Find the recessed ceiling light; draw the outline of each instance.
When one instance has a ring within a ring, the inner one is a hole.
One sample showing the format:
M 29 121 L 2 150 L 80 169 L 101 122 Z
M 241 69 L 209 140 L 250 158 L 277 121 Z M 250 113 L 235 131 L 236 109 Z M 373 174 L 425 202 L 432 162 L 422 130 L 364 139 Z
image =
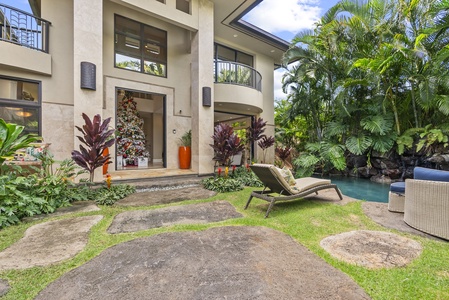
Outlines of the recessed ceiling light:
M 273 53 L 276 51 L 274 50 L 269 51 L 272 53 Z
M 238 34 L 234 34 L 233 36 L 234 38 L 238 37 Z

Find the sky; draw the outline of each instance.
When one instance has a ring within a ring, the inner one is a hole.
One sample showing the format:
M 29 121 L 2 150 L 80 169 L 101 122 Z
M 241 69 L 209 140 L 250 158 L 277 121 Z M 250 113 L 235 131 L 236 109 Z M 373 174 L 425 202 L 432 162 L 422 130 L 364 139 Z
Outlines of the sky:
M 303 30 L 313 28 L 314 25 L 327 10 L 336 4 L 340 0 L 264 0 L 248 14 L 244 18 L 244 20 L 281 38 L 289 43 L 297 33 Z M 282 91 L 282 76 L 285 71 L 284 69 L 277 69 L 274 75 L 274 95 L 275 99 L 283 99 L 287 97 Z M 28 0 L 0 0 L 5 4 L 30 12 Z

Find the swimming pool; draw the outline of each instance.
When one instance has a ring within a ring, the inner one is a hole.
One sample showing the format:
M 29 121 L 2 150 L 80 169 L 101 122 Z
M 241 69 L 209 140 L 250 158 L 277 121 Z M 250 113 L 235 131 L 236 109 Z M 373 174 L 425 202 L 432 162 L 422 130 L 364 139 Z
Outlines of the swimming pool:
M 336 184 L 343 194 L 353 198 L 375 202 L 379 202 L 388 203 L 389 184 L 383 184 L 370 181 L 369 179 L 359 178 L 336 176 L 330 177 L 332 183 Z

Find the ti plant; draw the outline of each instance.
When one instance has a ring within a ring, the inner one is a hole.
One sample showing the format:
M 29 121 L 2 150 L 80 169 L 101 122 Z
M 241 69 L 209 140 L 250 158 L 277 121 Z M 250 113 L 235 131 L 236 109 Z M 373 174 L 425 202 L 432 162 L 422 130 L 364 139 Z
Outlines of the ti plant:
M 264 136 L 260 141 L 259 139 L 258 143 L 259 147 L 263 150 L 263 162 L 265 162 L 266 155 L 266 151 L 269 147 L 273 146 L 275 142 L 274 137 L 271 136 L 269 137 Z
M 210 145 L 214 150 L 214 160 L 221 165 L 229 166 L 231 162 L 232 157 L 238 153 L 244 150 L 244 146 L 241 142 L 240 138 L 234 133 L 233 129 L 229 124 L 221 123 L 214 127 L 214 134 L 212 137 L 214 143 Z
M 32 143 L 42 139 L 42 138 L 36 135 L 32 134 L 26 134 L 19 137 L 19 135 L 24 131 L 24 126 L 11 123 L 7 123 L 2 119 L 0 119 L 0 165 L 2 165 L 6 159 L 12 157 L 17 150 L 28 147 Z
M 250 127 L 247 128 L 247 137 L 248 141 L 252 142 L 256 142 L 266 136 L 262 133 L 264 133 L 267 122 L 266 121 L 264 122 L 262 118 L 256 118 L 258 119 L 253 119 L 251 123 L 252 123 Z
M 102 155 L 105 148 L 112 146 L 116 142 L 114 138 L 109 138 L 114 134 L 114 129 L 108 129 L 111 118 L 107 118 L 102 123 L 100 114 L 95 115 L 92 121 L 90 119 L 87 115 L 83 113 L 82 116 L 85 122 L 82 128 L 75 126 L 84 136 L 77 136 L 82 143 L 79 147 L 81 151 L 73 150 L 72 153 L 72 159 L 81 167 L 88 171 L 90 175 L 90 182 L 93 182 L 95 169 L 102 166 L 106 163 L 107 164 L 111 163 L 109 154 L 105 156 Z M 82 144 L 87 146 L 85 148 Z
M 288 158 L 290 157 L 292 149 L 291 147 L 276 147 L 275 149 L 275 153 L 278 158 L 282 161 L 283 167 L 286 163 Z
M 253 145 L 253 143 L 258 141 L 264 137 L 267 137 L 264 134 L 267 121 L 263 121 L 263 119 L 261 118 L 253 118 L 251 122 L 251 127 L 250 125 L 247 129 L 247 139 L 250 144 L 250 154 L 251 156 Z

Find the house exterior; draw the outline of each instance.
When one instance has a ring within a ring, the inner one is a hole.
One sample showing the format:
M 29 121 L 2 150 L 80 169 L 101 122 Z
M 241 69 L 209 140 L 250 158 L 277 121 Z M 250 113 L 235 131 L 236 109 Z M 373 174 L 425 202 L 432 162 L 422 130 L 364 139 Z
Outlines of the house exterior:
M 192 134 L 192 153 L 191 172 L 200 176 L 214 172 L 213 151 L 211 147 L 214 126 L 220 121 L 243 127 L 250 125 L 251 118 L 260 117 L 267 121 L 266 134 L 274 137 L 274 109 L 273 72 L 288 44 L 242 20 L 243 16 L 262 0 L 30 0 L 33 16 L 3 4 L 0 1 L 0 116 L 7 121 L 25 125 L 27 131 L 40 134 L 57 160 L 69 158 L 72 150 L 79 147 L 75 126 L 83 126 L 82 112 L 92 118 L 95 114 L 112 118 L 111 125 L 116 126 L 119 118 L 129 114 L 120 109 L 125 101 L 135 101 L 135 108 L 142 123 L 149 167 L 168 170 L 179 169 L 178 160 L 179 138 L 190 129 Z M 110 151 L 113 163 L 109 167 L 109 172 L 118 172 L 129 167 L 123 165 L 122 149 L 113 147 Z M 274 146 L 266 153 L 265 162 L 274 161 Z M 255 146 L 254 158 L 261 160 L 261 150 Z M 97 171 L 96 180 L 102 180 L 101 174 Z

